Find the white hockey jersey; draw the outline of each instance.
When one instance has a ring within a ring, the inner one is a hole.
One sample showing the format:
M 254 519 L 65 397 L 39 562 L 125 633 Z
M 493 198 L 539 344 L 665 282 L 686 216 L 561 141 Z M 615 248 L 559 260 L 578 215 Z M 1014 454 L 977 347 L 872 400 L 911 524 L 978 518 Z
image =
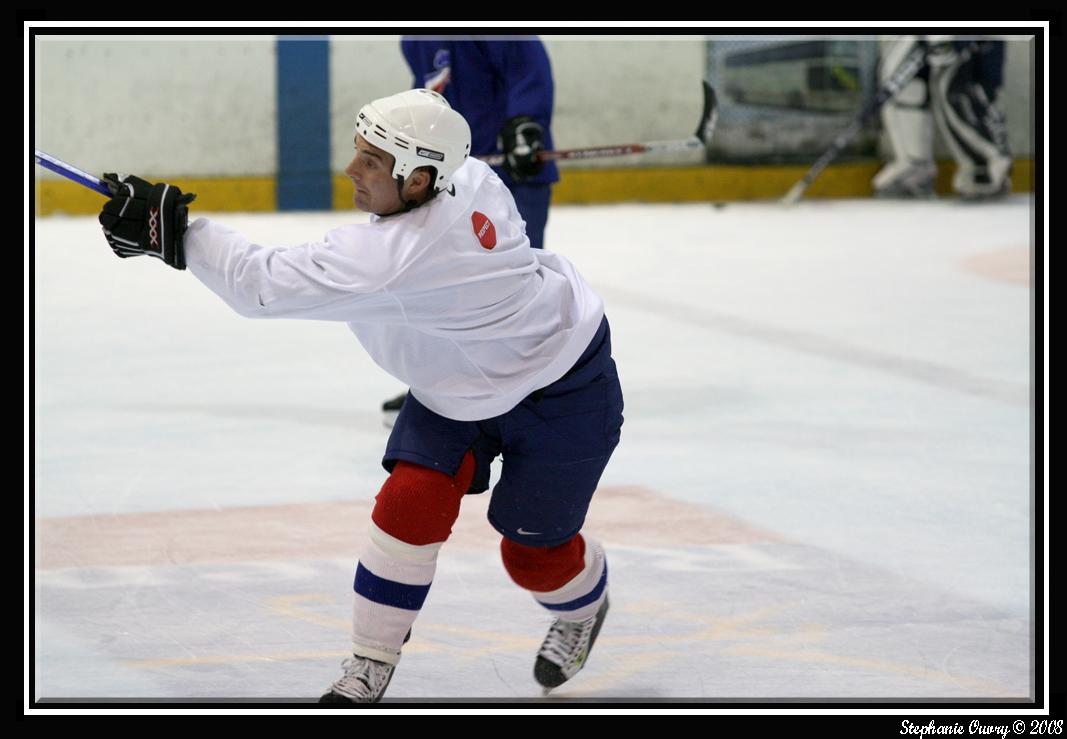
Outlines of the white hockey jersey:
M 239 313 L 251 317 L 335 320 L 346 322 L 375 362 L 406 385 L 422 404 L 444 417 L 466 421 L 490 418 L 509 411 L 531 393 L 559 379 L 576 362 L 597 331 L 603 315 L 603 303 L 564 257 L 531 248 L 511 193 L 486 164 L 472 158 L 453 175 L 454 195 L 443 193 L 417 209 L 331 230 L 322 241 L 274 249 L 252 243 L 236 232 L 203 217 L 191 224 L 184 238 L 187 265 L 191 272 Z

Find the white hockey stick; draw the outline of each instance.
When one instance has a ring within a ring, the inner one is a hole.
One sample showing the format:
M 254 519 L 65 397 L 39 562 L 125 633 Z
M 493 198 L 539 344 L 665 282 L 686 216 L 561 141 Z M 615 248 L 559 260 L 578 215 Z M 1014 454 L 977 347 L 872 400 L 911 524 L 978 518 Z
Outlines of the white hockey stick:
M 703 148 L 712 137 L 718 116 L 717 99 L 713 88 L 703 80 L 704 105 L 700 121 L 694 135 L 682 140 L 636 143 L 538 152 L 539 161 L 582 159 L 621 156 L 635 154 L 672 152 Z M 478 157 L 491 166 L 501 166 L 504 161 L 503 153 Z

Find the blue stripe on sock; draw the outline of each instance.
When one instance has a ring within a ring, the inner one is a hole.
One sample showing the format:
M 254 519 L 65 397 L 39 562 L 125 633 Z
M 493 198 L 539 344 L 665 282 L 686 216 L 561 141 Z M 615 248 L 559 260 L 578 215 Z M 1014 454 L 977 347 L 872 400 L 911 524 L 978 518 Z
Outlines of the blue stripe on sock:
M 596 586 L 586 595 L 565 603 L 555 604 L 540 603 L 546 608 L 553 611 L 569 611 L 576 610 L 597 600 L 603 592 L 606 587 L 607 579 L 607 565 L 605 561 L 603 573 Z
M 354 584 L 354 589 L 356 593 L 376 603 L 408 610 L 419 611 L 422 606 L 430 588 L 429 584 L 421 586 L 403 584 L 380 577 L 358 563 Z

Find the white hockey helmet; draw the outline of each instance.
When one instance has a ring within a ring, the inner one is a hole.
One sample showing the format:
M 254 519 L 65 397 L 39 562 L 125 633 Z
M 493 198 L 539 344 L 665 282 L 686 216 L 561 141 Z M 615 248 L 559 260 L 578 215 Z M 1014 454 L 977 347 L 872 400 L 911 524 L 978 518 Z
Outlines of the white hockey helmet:
M 394 178 L 405 178 L 418 167 L 431 166 L 436 168 L 437 177 L 432 187 L 433 192 L 448 189 L 452 175 L 470 155 L 471 135 L 468 123 L 440 94 L 420 87 L 373 101 L 362 108 L 357 117 L 356 132 L 371 144 L 391 154 L 396 159 L 392 173 Z

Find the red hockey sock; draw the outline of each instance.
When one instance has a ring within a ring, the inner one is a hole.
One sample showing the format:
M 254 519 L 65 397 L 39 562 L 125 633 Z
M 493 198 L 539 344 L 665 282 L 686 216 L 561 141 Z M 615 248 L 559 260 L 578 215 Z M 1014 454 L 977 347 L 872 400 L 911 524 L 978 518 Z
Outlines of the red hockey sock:
M 452 526 L 458 516 L 462 498 L 469 488 L 475 471 L 474 454 L 467 452 L 454 479 L 445 473 L 405 461 L 399 461 L 376 498 L 372 519 L 381 530 L 405 543 L 419 545 L 444 542 L 450 535 Z
M 524 589 L 536 592 L 549 592 L 561 588 L 581 573 L 584 567 L 585 543 L 580 533 L 566 543 L 552 547 L 539 547 L 523 545 L 505 538 L 501 543 L 501 553 L 505 568 L 514 582 Z

